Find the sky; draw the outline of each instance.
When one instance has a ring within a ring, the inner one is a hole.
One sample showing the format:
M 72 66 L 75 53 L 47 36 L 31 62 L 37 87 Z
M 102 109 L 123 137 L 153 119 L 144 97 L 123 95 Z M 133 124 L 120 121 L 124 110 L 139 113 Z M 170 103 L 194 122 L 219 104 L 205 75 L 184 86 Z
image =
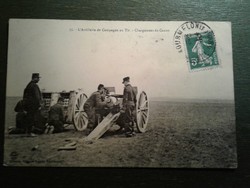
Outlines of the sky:
M 174 34 L 177 29 L 183 22 L 168 22 L 104 21 L 51 20 L 32 19 L 11 19 L 9 23 L 8 67 L 7 74 L 7 96 L 22 96 L 24 89 L 30 80 L 33 72 L 39 72 L 42 78 L 38 84 L 40 88 L 46 91 L 55 92 L 75 90 L 81 88 L 88 96 L 97 89 L 98 84 L 102 83 L 106 86 L 115 86 L 117 94 L 122 94 L 123 88 L 122 79 L 129 75 L 132 86 L 137 86 L 139 91 L 145 91 L 149 97 L 161 97 L 189 99 L 217 99 L 234 100 L 232 49 L 231 26 L 230 22 L 205 22 L 214 32 L 216 39 L 216 48 L 220 66 L 214 69 L 204 70 L 192 72 L 189 69 L 185 53 L 179 53 L 176 49 L 173 40 Z

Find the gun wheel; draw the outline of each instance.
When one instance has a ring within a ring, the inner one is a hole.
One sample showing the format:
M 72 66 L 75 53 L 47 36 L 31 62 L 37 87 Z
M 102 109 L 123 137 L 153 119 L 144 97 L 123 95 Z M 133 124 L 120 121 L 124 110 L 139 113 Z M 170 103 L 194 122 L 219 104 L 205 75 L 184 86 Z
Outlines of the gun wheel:
M 143 90 L 140 94 L 137 106 L 136 117 L 136 124 L 138 131 L 142 133 L 146 131 L 147 123 L 148 123 L 149 113 L 149 102 L 146 94 Z
M 77 131 L 82 131 L 86 129 L 87 128 L 88 120 L 87 114 L 84 111 L 83 107 L 85 102 L 86 102 L 87 98 L 86 94 L 82 93 L 78 93 L 76 97 L 75 103 L 74 105 L 73 116 L 73 120 L 74 126 Z

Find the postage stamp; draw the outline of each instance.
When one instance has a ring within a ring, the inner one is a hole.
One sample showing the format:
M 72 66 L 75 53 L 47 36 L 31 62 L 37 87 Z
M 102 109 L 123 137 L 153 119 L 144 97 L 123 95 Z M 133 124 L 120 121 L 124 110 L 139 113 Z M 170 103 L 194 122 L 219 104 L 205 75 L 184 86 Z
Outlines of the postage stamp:
M 209 67 L 218 65 L 218 60 L 215 45 L 215 39 L 213 34 L 211 31 L 209 32 L 190 34 L 185 35 L 186 48 L 188 56 L 189 65 L 191 70 L 205 67 Z
M 200 70 L 213 68 L 218 67 L 219 63 L 216 48 L 216 41 L 214 33 L 210 27 L 204 23 L 202 22 L 186 22 L 180 26 L 175 33 L 174 38 L 174 43 L 179 53 L 185 52 L 186 60 L 188 64 L 190 72 L 191 71 Z

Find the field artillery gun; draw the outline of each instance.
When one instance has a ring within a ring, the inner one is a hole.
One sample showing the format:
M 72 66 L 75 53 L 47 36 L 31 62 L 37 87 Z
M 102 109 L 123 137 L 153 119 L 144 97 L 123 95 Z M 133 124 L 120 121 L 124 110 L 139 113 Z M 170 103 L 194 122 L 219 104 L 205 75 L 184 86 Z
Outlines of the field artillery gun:
M 50 107 L 57 103 L 59 97 L 63 97 L 64 101 L 63 102 L 63 106 L 65 119 L 65 123 L 68 124 L 73 124 L 76 130 L 81 131 L 85 130 L 86 129 L 88 120 L 87 115 L 83 110 L 83 106 L 85 102 L 87 99 L 87 95 L 80 90 L 79 91 L 61 92 L 42 92 L 43 99 L 45 111 L 45 118 L 48 118 L 48 114 Z
M 112 125 L 117 124 L 122 121 L 121 116 L 121 112 L 120 110 L 122 106 L 122 101 L 123 95 L 119 94 L 115 94 L 115 87 L 105 87 L 108 91 L 108 93 L 114 93 L 112 94 L 107 95 L 107 97 L 112 97 L 113 99 L 113 107 L 109 110 L 109 114 L 105 117 L 102 120 L 97 126 L 88 136 L 85 140 L 95 140 L 101 137 Z M 139 95 L 137 95 L 136 113 L 135 124 L 138 132 L 142 133 L 146 131 L 149 115 L 149 103 L 147 95 L 145 91 L 141 91 Z M 137 87 L 133 87 L 136 92 L 138 94 Z
M 64 106 L 65 123 L 69 124 L 73 124 L 77 131 L 82 131 L 86 129 L 88 122 L 88 118 L 86 113 L 83 108 L 84 104 L 87 99 L 87 95 L 79 89 L 79 91 L 61 92 L 56 93 L 52 92 L 42 92 L 44 103 L 46 113 L 49 111 L 50 107 L 56 103 L 59 97 L 64 97 L 63 108 Z M 123 95 L 119 94 L 115 94 L 115 87 L 106 87 L 109 93 L 106 97 L 112 98 L 112 102 L 113 104 L 111 108 L 106 109 L 109 113 L 99 121 L 97 127 L 88 135 L 88 139 L 97 139 L 101 137 L 113 124 L 118 124 L 119 118 L 121 114 L 120 109 L 121 108 Z M 146 131 L 149 114 L 149 103 L 148 98 L 145 91 L 141 91 L 139 95 L 137 95 L 136 113 L 136 117 L 135 122 L 138 132 L 142 133 Z M 133 87 L 136 91 L 137 94 L 137 87 Z

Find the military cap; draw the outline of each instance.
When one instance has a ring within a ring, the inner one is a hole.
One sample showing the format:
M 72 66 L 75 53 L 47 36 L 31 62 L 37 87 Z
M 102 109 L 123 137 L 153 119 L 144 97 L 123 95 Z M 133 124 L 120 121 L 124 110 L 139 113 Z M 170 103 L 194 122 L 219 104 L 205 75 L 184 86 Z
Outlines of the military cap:
M 39 75 L 39 73 L 33 73 L 32 75 L 32 79 L 35 78 L 41 78 Z
M 125 81 L 129 82 L 130 81 L 130 77 L 125 77 L 124 79 L 123 77 L 123 82 L 122 83 L 126 82 Z
M 58 99 L 58 102 L 61 101 L 63 102 L 64 100 L 64 98 L 60 96 Z
M 105 87 L 104 86 L 103 84 L 99 84 L 97 89 L 99 90 Z

